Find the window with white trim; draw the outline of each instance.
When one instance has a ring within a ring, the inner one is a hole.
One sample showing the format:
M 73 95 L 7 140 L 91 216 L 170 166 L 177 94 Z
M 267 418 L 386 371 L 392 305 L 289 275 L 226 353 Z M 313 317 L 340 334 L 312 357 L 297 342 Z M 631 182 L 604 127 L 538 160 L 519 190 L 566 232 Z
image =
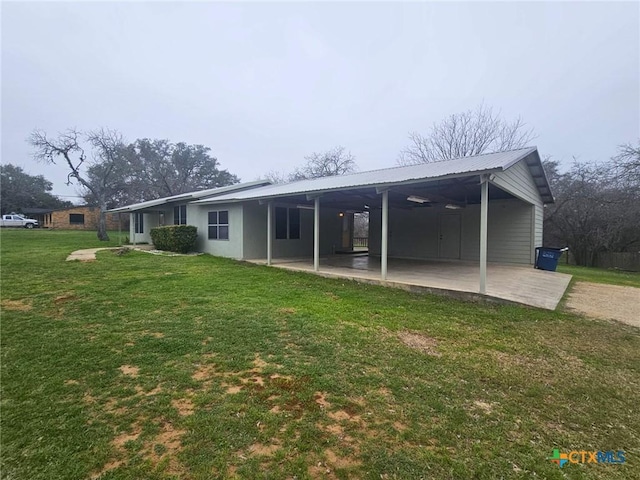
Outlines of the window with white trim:
M 136 234 L 140 234 L 144 233 L 144 218 L 143 213 L 135 213 L 134 216 L 134 230 Z
M 187 223 L 187 214 L 186 205 L 182 205 L 178 206 L 174 206 L 174 225 L 186 225 Z
M 227 210 L 223 211 L 214 211 L 208 212 L 208 239 L 213 240 L 229 240 L 229 215 Z

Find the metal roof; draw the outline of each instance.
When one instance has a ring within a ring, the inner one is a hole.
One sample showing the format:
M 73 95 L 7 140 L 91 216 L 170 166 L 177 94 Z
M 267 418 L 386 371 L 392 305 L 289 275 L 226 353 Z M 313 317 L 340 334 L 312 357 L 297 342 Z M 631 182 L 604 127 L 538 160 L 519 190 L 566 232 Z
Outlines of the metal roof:
M 382 169 L 345 175 L 298 181 L 282 184 L 269 185 L 226 194 L 191 202 L 195 204 L 208 204 L 280 197 L 303 194 L 318 194 L 335 190 L 354 189 L 365 187 L 390 186 L 400 184 L 416 183 L 449 177 L 466 176 L 483 173 L 502 171 L 530 155 L 532 160 L 527 163 L 531 171 L 533 165 L 540 165 L 540 159 L 535 146 L 515 150 L 485 154 L 431 163 Z M 542 180 L 537 170 L 536 183 L 545 203 L 554 202 L 541 166 Z
M 177 201 L 188 201 L 211 197 L 218 195 L 245 190 L 246 189 L 261 187 L 271 183 L 266 180 L 257 180 L 259 181 L 248 182 L 210 189 L 184 193 L 176 195 L 143 202 L 113 209 L 107 211 L 111 213 L 127 212 L 136 211 Z

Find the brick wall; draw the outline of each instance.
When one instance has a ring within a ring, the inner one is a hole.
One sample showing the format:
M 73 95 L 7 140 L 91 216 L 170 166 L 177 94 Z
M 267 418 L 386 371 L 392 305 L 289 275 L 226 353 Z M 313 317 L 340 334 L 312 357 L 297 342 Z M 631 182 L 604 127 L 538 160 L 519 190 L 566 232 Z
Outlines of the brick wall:
M 99 219 L 100 211 L 98 207 L 79 206 L 61 210 L 57 210 L 45 215 L 43 227 L 55 229 L 88 230 L 96 230 Z M 118 230 L 119 227 L 117 214 L 107 214 L 107 230 Z M 128 215 L 124 214 L 122 217 L 122 226 L 123 230 L 127 228 Z

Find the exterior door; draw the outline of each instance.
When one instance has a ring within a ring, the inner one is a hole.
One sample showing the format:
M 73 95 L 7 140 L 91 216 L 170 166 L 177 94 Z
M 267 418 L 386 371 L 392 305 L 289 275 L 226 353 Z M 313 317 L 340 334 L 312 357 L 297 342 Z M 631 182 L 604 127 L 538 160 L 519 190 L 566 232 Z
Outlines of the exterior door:
M 461 241 L 461 216 L 458 214 L 441 214 L 439 217 L 439 257 L 447 259 L 460 259 Z

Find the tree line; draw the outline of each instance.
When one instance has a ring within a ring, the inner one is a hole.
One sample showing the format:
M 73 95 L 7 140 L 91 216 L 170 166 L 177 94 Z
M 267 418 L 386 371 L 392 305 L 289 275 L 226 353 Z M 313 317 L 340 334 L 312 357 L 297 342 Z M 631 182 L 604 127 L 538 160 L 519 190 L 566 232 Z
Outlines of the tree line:
M 183 142 L 175 143 L 165 140 L 139 139 L 131 143 L 125 141 L 122 135 L 117 131 L 103 128 L 95 131 L 83 132 L 72 129 L 53 137 L 42 131 L 34 130 L 28 140 L 34 150 L 34 157 L 41 162 L 48 164 L 62 163 L 68 170 L 67 184 L 79 185 L 84 200 L 89 204 L 97 205 L 101 211 L 97 235 L 100 240 L 108 240 L 105 212 L 110 208 L 188 192 L 224 186 L 239 182 L 238 177 L 221 168 L 217 159 L 210 154 L 210 149 L 202 145 L 189 145 Z

